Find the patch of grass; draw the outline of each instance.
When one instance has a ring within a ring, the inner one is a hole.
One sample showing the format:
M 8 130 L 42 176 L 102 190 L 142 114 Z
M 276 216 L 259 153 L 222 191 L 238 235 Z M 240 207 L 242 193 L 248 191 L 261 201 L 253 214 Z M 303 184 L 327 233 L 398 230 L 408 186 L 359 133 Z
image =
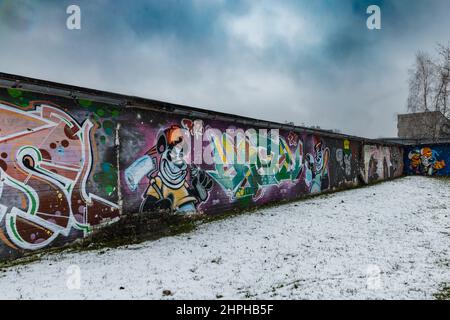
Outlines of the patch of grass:
M 450 300 L 450 284 L 443 284 L 439 292 L 433 295 L 436 300 Z
M 25 265 L 33 263 L 33 262 L 41 260 L 42 253 L 41 255 L 35 254 L 37 255 L 32 255 L 19 258 L 15 260 L 11 260 L 1 261 L 0 264 L 0 271 L 7 268 L 13 267 L 19 265 Z
M 446 259 L 440 259 L 442 260 L 439 260 L 435 263 L 440 267 L 450 267 L 450 260 Z
M 448 184 L 450 185 L 450 177 L 446 176 L 431 176 L 433 177 L 429 177 L 429 178 L 437 180 L 443 183 Z
M 164 217 L 159 216 L 156 220 L 159 222 L 151 222 L 150 224 L 154 223 L 156 228 L 151 230 L 139 230 L 140 219 L 130 221 L 130 224 L 138 229 L 125 227 L 127 229 L 131 229 L 124 232 L 120 232 L 121 226 L 112 225 L 107 227 L 104 229 L 100 229 L 93 235 L 81 240 L 80 244 L 72 248 L 78 251 L 94 251 L 106 248 L 115 248 L 142 243 L 146 241 L 157 240 L 163 237 L 174 236 L 189 233 L 195 230 L 197 218 L 187 218 L 182 216 Z M 153 214 L 144 213 L 136 216 L 149 215 Z M 119 237 L 115 235 L 119 233 Z M 142 223 L 145 227 L 145 222 Z

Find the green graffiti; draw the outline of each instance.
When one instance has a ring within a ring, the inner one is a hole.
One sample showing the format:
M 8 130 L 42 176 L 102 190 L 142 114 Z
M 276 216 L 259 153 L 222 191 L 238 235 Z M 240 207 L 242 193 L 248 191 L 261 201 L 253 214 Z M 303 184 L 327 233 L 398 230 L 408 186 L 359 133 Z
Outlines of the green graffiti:
M 22 96 L 22 92 L 21 90 L 12 88 L 8 88 L 7 91 L 10 96 L 14 98 L 18 98 Z
M 94 181 L 100 185 L 100 186 L 108 196 L 111 196 L 116 190 L 117 181 L 118 177 L 118 173 L 116 167 L 112 164 L 107 162 L 103 162 L 101 166 L 102 171 L 98 173 L 94 174 Z
M 100 108 L 99 108 L 94 112 L 100 117 L 104 117 L 105 115 L 106 114 L 104 109 Z
M 28 92 L 13 88 L 8 88 L 6 89 L 7 95 L 4 95 L 4 100 L 10 103 L 12 103 L 21 107 L 29 107 L 29 103 L 32 99 L 28 96 L 30 95 Z
M 120 114 L 120 110 L 118 109 L 113 109 L 111 112 L 112 117 L 118 117 Z
M 111 121 L 107 120 L 102 123 L 103 129 L 106 135 L 111 136 L 113 134 L 114 130 L 114 123 Z
M 78 102 L 82 107 L 87 109 L 90 113 L 91 112 L 96 121 L 99 122 L 103 118 L 108 118 L 112 117 L 115 118 L 119 116 L 121 112 L 119 108 L 108 105 L 95 104 L 95 103 L 89 100 L 85 100 L 79 99 Z
M 280 138 L 278 143 L 267 143 L 267 148 L 253 145 L 247 140 L 234 148 L 232 146 L 233 139 L 226 134 L 223 134 L 221 141 L 216 140 L 212 142 L 213 146 L 213 154 L 216 160 L 215 170 L 208 171 L 208 174 L 229 193 L 232 199 L 240 199 L 250 197 L 257 199 L 262 196 L 264 186 L 277 185 L 285 181 L 293 181 L 297 180 L 303 168 L 302 145 L 300 140 L 294 152 L 293 153 L 284 139 Z M 239 153 L 240 151 L 248 150 L 250 154 L 250 159 L 254 159 L 257 161 L 241 161 L 234 154 L 235 163 L 228 164 L 226 160 L 228 152 Z M 275 146 L 278 152 L 271 152 L 271 145 Z
M 86 114 L 86 117 L 91 117 L 92 121 L 96 123 L 98 129 L 103 129 L 104 135 L 108 136 L 112 136 L 114 132 L 115 125 L 114 125 L 113 121 L 109 120 L 111 118 L 117 118 L 120 114 L 120 109 L 106 105 L 96 104 L 91 101 L 87 100 L 78 100 L 79 104 L 83 107 L 87 109 L 90 113 Z M 100 143 L 105 144 L 106 142 L 106 138 L 101 138 Z
M 78 102 L 82 107 L 87 108 L 91 107 L 92 105 L 92 101 L 88 100 L 79 99 Z

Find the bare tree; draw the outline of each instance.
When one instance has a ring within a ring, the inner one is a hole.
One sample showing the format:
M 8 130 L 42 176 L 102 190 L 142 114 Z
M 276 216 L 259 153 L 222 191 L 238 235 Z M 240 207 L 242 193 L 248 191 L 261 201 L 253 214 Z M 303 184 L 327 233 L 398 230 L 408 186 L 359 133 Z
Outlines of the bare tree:
M 407 104 L 408 111 L 412 113 L 423 112 L 428 113 L 419 119 L 417 125 L 421 127 L 419 131 L 424 132 L 424 138 L 431 138 L 434 140 L 438 140 L 442 127 L 442 115 L 448 118 L 450 117 L 450 96 L 450 45 L 446 45 L 439 44 L 436 48 L 437 58 L 431 57 L 428 53 L 420 51 L 416 54 L 416 60 L 412 69 L 410 69 L 409 88 L 409 94 Z
M 423 112 L 430 111 L 430 103 L 433 99 L 433 86 L 435 83 L 435 64 L 432 59 L 427 53 L 421 51 L 416 54 L 416 62 L 412 69 L 410 69 L 408 106 L 408 111 L 413 112 Z
M 450 45 L 445 46 L 439 43 L 437 50 L 439 59 L 438 57 L 436 68 L 437 74 L 437 84 L 438 82 L 437 90 L 435 98 L 435 109 L 441 111 L 442 114 L 447 117 L 450 117 L 449 103 L 450 85 Z

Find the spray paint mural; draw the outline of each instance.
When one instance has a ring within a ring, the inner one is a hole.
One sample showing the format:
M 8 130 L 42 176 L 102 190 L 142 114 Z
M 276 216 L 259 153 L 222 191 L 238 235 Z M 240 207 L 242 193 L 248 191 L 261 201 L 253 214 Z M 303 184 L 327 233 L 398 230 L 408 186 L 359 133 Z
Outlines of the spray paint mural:
M 403 150 L 399 147 L 391 147 L 375 145 L 364 145 L 363 149 L 364 151 L 364 168 L 363 175 L 366 183 L 370 183 L 401 176 L 403 173 Z
M 125 171 L 125 180 L 129 189 L 133 191 L 137 189 L 139 182 L 146 176 L 149 180 L 149 184 L 138 212 L 151 212 L 165 210 L 172 212 L 182 212 L 189 213 L 196 212 L 196 205 L 206 200 L 213 183 L 210 177 L 202 170 L 194 165 L 188 164 L 185 158 L 185 153 L 190 152 L 190 144 L 187 142 L 190 137 L 183 132 L 179 126 L 174 125 L 163 130 L 159 133 L 154 146 L 142 157 L 137 160 L 129 167 Z
M 236 143 L 233 136 L 228 133 L 224 133 L 219 136 L 215 136 L 211 137 L 211 143 L 215 161 L 214 170 L 208 170 L 208 174 L 220 185 L 230 198 L 230 201 L 247 197 L 251 197 L 255 201 L 259 200 L 264 194 L 265 187 L 270 186 L 277 186 L 283 182 L 296 182 L 303 169 L 303 144 L 294 133 L 290 132 L 288 143 L 282 136 L 275 140 L 269 136 L 257 134 L 253 140 L 247 136 Z M 235 161 L 229 162 L 227 160 L 231 154 Z
M 407 147 L 405 154 L 405 159 L 406 173 L 408 174 L 432 176 L 445 176 L 450 174 L 450 170 L 448 166 L 450 154 L 448 145 L 435 145 L 431 146 Z
M 89 234 L 95 229 L 118 220 L 122 214 L 141 213 L 145 215 L 160 211 L 170 214 L 214 214 L 237 209 L 244 209 L 278 201 L 297 199 L 303 196 L 355 186 L 363 182 L 357 179 L 362 174 L 365 183 L 401 176 L 403 168 L 402 148 L 377 145 L 365 145 L 361 142 L 309 131 L 261 128 L 213 117 L 200 119 L 132 107 L 122 107 L 73 98 L 66 98 L 10 88 L 0 90 L 0 199 L 0 259 L 18 256 L 26 251 L 58 246 Z M 412 165 L 407 167 L 421 173 L 441 174 L 449 170 L 446 150 L 433 147 L 431 152 L 424 148 L 410 150 Z
M 356 172 L 352 170 L 352 166 L 356 168 L 358 159 L 351 149 L 349 140 L 345 145 L 345 156 L 337 162 L 331 158 L 331 153 L 341 141 L 337 139 L 325 139 L 318 136 L 289 131 L 268 130 L 234 126 L 220 121 L 182 118 L 153 116 L 151 120 L 142 121 L 140 126 L 124 129 L 121 135 L 125 142 L 121 146 L 121 165 L 125 168 L 123 175 L 125 198 L 129 199 L 125 211 L 149 212 L 167 210 L 173 213 L 212 213 L 232 209 L 236 206 L 250 206 L 280 200 L 297 198 L 302 195 L 317 193 L 341 186 L 341 177 L 333 173 L 331 168 L 347 167 L 348 184 L 356 183 Z M 138 149 L 143 150 L 134 157 L 128 156 Z M 136 142 L 137 137 L 145 137 L 142 143 Z M 145 120 L 145 116 L 139 113 L 136 117 Z
M 328 190 L 330 185 L 328 170 L 328 164 L 330 155 L 330 151 L 328 147 L 326 147 L 322 139 L 313 137 L 315 141 L 313 152 L 306 155 L 306 171 L 305 182 L 308 187 L 310 193 L 318 193 L 325 190 Z
M 88 118 L 80 124 L 60 107 L 46 103 L 36 102 L 24 107 L 0 102 L 0 224 L 0 240 L 10 248 L 34 250 L 48 246 L 59 236 L 68 237 L 72 229 L 80 230 L 84 233 L 89 232 L 93 226 L 109 221 L 113 221 L 119 217 L 119 209 L 116 204 L 88 192 L 87 187 L 88 178 L 92 170 L 94 158 L 91 138 L 94 125 Z
M 339 167 L 337 169 L 342 176 L 345 183 L 352 182 L 353 174 L 352 170 L 354 166 L 352 164 L 354 157 L 353 152 L 351 148 L 351 144 L 349 140 L 345 139 L 343 142 L 343 148 L 338 147 L 335 153 L 336 161 Z

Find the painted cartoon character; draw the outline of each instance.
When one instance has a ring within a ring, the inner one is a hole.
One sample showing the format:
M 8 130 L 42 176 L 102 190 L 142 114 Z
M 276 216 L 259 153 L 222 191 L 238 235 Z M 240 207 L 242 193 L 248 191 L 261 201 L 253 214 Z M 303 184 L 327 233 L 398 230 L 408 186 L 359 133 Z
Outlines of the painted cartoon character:
M 418 150 L 413 150 L 412 152 L 411 150 L 408 156 L 408 157 L 410 161 L 410 168 L 416 173 L 420 173 L 420 169 L 419 168 L 421 164 L 421 158 L 420 151 Z
M 166 211 L 184 213 L 196 211 L 196 205 L 206 200 L 213 185 L 212 179 L 202 170 L 197 167 L 188 165 L 185 159 L 185 152 L 189 152 L 186 140 L 185 130 L 175 125 L 163 131 L 158 137 L 157 144 L 145 156 L 139 159 L 125 171 L 126 180 L 130 188 L 133 192 L 137 187 L 137 183 L 143 178 L 144 174 L 150 179 L 150 183 L 144 196 L 144 200 L 141 205 L 140 212 Z M 188 175 L 192 183 L 188 183 Z M 157 165 L 157 156 L 159 159 L 159 165 Z
M 446 165 L 444 160 L 438 161 L 439 153 L 436 151 L 428 147 L 425 147 L 420 149 L 416 149 L 409 152 L 408 157 L 410 160 L 410 168 L 414 173 L 419 174 L 429 175 L 430 176 L 435 174 L 439 170 L 443 169 Z
M 329 184 L 328 163 L 330 152 L 329 148 L 325 147 L 322 140 L 320 140 L 314 145 L 314 154 L 307 154 L 305 164 L 306 169 L 305 178 L 306 183 L 309 188 L 311 193 L 316 193 L 329 188 Z

